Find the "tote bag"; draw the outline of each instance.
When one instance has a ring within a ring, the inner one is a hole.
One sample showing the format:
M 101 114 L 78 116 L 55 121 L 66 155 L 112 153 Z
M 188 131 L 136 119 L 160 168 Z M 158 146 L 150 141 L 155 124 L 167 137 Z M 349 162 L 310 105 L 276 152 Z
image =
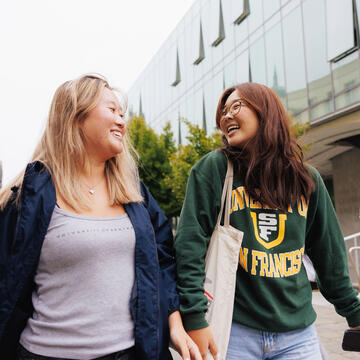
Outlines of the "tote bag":
M 204 290 L 205 294 L 208 298 L 208 309 L 206 317 L 218 348 L 221 360 L 225 359 L 229 340 L 232 321 L 237 268 L 239 260 L 239 254 L 243 236 L 243 232 L 233 227 L 229 223 L 233 178 L 233 164 L 228 160 L 228 166 L 222 193 L 221 202 L 221 207 L 217 222 L 210 240 L 205 261 L 205 273 Z M 225 211 L 224 216 L 224 225 L 220 224 L 223 211 Z M 207 359 L 212 359 L 210 353 Z

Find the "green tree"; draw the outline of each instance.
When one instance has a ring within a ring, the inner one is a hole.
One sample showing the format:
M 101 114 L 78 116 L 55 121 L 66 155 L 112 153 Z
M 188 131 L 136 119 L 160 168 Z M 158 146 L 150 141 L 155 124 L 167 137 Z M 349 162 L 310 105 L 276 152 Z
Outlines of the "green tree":
M 299 122 L 295 122 L 293 117 L 291 114 L 289 117 L 290 128 L 292 133 L 297 139 L 299 143 L 302 147 L 303 152 L 306 153 L 306 151 L 310 150 L 312 146 L 312 144 L 301 144 L 301 137 L 305 135 L 307 135 L 306 134 L 310 128 L 310 123 L 308 122 L 303 122 L 305 123 Z
M 165 182 L 165 178 L 169 175 L 172 169 L 169 160 L 171 154 L 175 152 L 175 144 L 170 124 L 166 125 L 161 136 L 157 135 L 153 129 L 147 125 L 143 117 L 139 116 L 134 116 L 127 122 L 127 128 L 134 147 L 139 155 L 139 176 L 149 189 L 163 211 L 169 218 L 177 215 L 177 205 L 173 199 L 170 185 Z
M 193 125 L 189 121 L 181 120 L 188 126 L 189 134 L 186 138 L 188 142 L 186 145 L 179 145 L 178 149 L 170 155 L 170 162 L 171 170 L 165 178 L 165 183 L 171 188 L 172 194 L 176 203 L 175 211 L 176 215 L 180 214 L 181 209 L 184 199 L 187 181 L 191 168 L 205 155 L 209 152 L 221 146 L 221 136 L 217 131 L 213 135 L 207 136 L 204 130 L 197 125 Z

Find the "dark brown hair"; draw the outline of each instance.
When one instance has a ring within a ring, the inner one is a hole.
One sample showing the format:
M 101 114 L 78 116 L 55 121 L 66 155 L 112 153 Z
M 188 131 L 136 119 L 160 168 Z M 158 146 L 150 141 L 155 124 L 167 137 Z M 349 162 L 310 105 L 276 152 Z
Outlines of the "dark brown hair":
M 244 83 L 227 89 L 221 94 L 216 113 L 216 124 L 220 129 L 220 121 L 225 104 L 229 97 L 235 90 L 246 105 L 256 113 L 259 123 L 258 133 L 244 147 L 230 147 L 224 135 L 223 138 L 224 145 L 222 150 L 229 159 L 233 162 L 236 172 L 240 177 L 244 177 L 246 190 L 254 199 L 274 209 L 278 209 L 286 212 L 289 206 L 294 205 L 302 194 L 308 200 L 316 187 L 308 168 L 304 164 L 303 151 L 290 131 L 288 116 L 280 100 L 274 91 L 263 85 L 255 83 Z

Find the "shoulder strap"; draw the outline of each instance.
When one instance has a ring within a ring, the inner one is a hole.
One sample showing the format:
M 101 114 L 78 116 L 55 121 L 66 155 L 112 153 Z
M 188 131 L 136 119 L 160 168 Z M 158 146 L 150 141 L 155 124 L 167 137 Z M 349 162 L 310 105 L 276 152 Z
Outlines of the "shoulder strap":
M 229 225 L 230 210 L 231 202 L 232 189 L 233 181 L 233 165 L 228 159 L 227 162 L 227 170 L 223 187 L 221 201 L 221 206 L 216 225 L 220 224 L 224 208 L 225 204 L 224 225 L 227 226 Z

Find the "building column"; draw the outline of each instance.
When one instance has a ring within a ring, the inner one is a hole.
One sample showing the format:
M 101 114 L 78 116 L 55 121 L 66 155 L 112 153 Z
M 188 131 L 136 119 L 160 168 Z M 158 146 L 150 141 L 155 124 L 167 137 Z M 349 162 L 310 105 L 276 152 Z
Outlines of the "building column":
M 350 150 L 339 155 L 331 159 L 333 171 L 333 177 L 334 193 L 336 212 L 345 237 L 352 234 L 360 232 L 360 149 L 355 147 Z M 352 258 L 355 264 L 355 268 L 351 261 L 349 261 L 349 271 L 351 280 L 354 285 L 360 287 L 359 279 L 356 275 L 360 270 L 360 251 L 356 250 L 352 253 Z M 347 252 L 354 245 L 360 246 L 359 237 L 357 240 L 353 239 L 346 241 L 346 246 Z
M 345 237 L 346 236 L 359 232 L 360 232 L 360 149 L 355 147 L 350 150 L 339 155 L 331 159 L 333 172 L 334 195 L 336 212 L 340 222 Z

